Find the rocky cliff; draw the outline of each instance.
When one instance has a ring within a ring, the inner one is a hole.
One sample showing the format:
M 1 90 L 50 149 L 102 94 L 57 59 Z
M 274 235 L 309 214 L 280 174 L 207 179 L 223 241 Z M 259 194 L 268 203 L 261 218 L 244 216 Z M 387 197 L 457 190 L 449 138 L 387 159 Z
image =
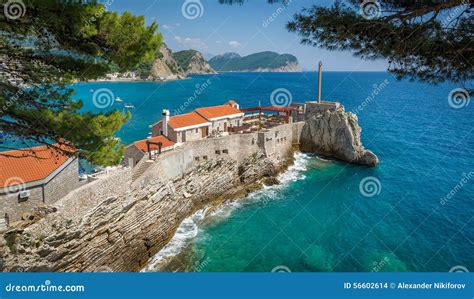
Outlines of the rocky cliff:
M 185 175 L 174 181 L 163 181 L 163 175 L 158 171 L 148 171 L 146 175 L 135 182 L 131 182 L 130 170 L 125 170 L 106 180 L 100 180 L 90 184 L 98 184 L 92 188 L 87 185 L 75 195 L 68 196 L 59 201 L 43 219 L 18 224 L 0 238 L 0 266 L 3 271 L 137 271 L 143 268 L 150 258 L 167 244 L 181 222 L 194 212 L 206 206 L 218 205 L 225 200 L 243 196 L 261 186 L 261 180 L 275 176 L 279 165 L 260 154 L 246 158 L 239 166 L 234 160 L 227 158 L 207 161 L 193 168 Z M 78 205 L 77 196 L 83 198 Z
M 197 74 L 216 74 L 215 70 L 212 68 L 200 52 L 193 50 L 183 50 L 185 51 L 180 51 L 173 54 L 174 58 L 179 65 L 184 71 L 186 75 Z
M 133 81 L 137 80 L 154 81 L 164 81 L 185 79 L 188 75 L 195 74 L 214 74 L 216 73 L 208 63 L 200 52 L 193 50 L 187 50 L 174 53 L 172 51 L 165 43 L 162 43 L 160 48 L 157 53 L 154 61 L 143 63 L 135 67 L 132 71 L 124 73 L 117 73 L 109 74 L 103 79 L 98 80 L 101 81 Z
M 316 104 L 307 104 L 307 110 L 305 116 L 305 124 L 303 127 L 300 138 L 300 148 L 302 151 L 315 153 L 348 162 L 361 165 L 374 166 L 379 163 L 378 157 L 372 152 L 364 148 L 361 141 L 361 129 L 356 115 L 350 112 L 345 112 L 343 107 L 338 105 L 331 108 L 325 106 L 321 107 Z
M 182 79 L 186 77 L 186 75 L 184 71 L 174 58 L 171 49 L 169 49 L 165 43 L 162 43 L 157 57 L 154 61 L 150 72 L 151 76 L 151 79 L 156 80 L 171 80 Z

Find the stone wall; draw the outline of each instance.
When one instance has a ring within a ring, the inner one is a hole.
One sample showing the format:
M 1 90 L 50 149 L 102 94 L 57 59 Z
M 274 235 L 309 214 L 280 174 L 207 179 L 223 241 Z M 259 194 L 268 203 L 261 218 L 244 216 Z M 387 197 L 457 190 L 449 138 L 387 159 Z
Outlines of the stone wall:
M 128 146 L 127 146 L 124 151 L 124 158 L 121 165 L 126 166 L 133 167 L 137 165 L 140 160 L 145 156 L 145 153 L 140 150 L 135 146 L 132 144 Z M 133 161 L 132 165 L 130 165 L 129 158 L 133 159 Z
M 43 205 L 43 190 L 42 186 L 36 186 L 23 189 L 30 192 L 30 196 L 25 200 L 19 200 L 19 192 L 4 193 L 0 193 L 0 199 L 1 203 L 0 212 L 0 217 L 4 217 L 6 212 L 9 216 L 10 223 L 21 219 L 23 213 L 27 212 L 31 212 L 36 207 Z
M 301 122 L 296 122 L 292 124 L 292 141 L 293 145 L 299 145 L 301 140 L 301 136 L 305 123 L 304 121 L 299 121 Z
M 79 168 L 78 159 L 76 159 L 67 166 L 53 178 L 51 180 L 45 187 L 45 203 L 49 205 L 55 202 L 80 186 L 79 177 Z
M 44 182 L 32 183 L 25 183 L 21 190 L 29 191 L 31 195 L 26 199 L 19 199 L 19 190 L 12 190 L 16 192 L 6 192 L 0 193 L 0 217 L 4 217 L 6 212 L 9 216 L 10 222 L 19 221 L 24 213 L 30 213 L 37 207 L 42 206 L 45 204 L 51 204 L 63 197 L 71 191 L 79 187 L 78 168 L 78 159 L 68 160 L 66 166 L 60 171 L 45 179 Z
M 194 129 L 189 129 L 185 131 L 177 132 L 178 138 L 178 142 L 185 142 L 198 140 L 202 138 L 202 128 L 192 128 Z M 185 134 L 185 138 L 184 136 Z

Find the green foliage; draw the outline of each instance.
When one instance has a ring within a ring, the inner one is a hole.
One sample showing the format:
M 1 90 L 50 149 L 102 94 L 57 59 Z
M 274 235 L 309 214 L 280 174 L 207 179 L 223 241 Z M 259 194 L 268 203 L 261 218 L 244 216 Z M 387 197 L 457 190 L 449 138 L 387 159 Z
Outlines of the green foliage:
M 391 0 L 363 1 L 359 0 L 339 0 L 330 7 L 317 5 L 304 9 L 287 25 L 288 29 L 301 35 L 302 43 L 331 50 L 349 50 L 354 52 L 355 56 L 370 60 L 380 58 L 389 60 L 389 71 L 395 74 L 399 79 L 406 78 L 433 83 L 439 83 L 447 80 L 471 86 L 474 78 L 474 22 L 472 1 L 456 0 L 399 1 Z M 245 4 L 248 0 L 218 0 L 222 4 Z M 290 0 L 266 0 L 270 4 L 290 5 Z M 472 92 L 472 87 L 466 86 Z
M 296 15 L 293 21 L 288 24 L 288 30 L 299 33 L 302 37 L 302 43 L 333 50 L 352 50 L 356 56 L 366 59 L 386 58 L 390 62 L 389 70 L 401 78 L 416 79 L 433 83 L 437 83 L 448 80 L 455 82 L 467 83 L 473 79 L 474 66 L 474 19 L 472 15 L 472 5 L 460 0 L 430 1 L 403 1 L 377 0 L 378 6 L 374 6 L 373 15 L 364 14 L 359 1 L 354 0 L 338 2 L 330 8 L 315 6 Z
M 211 59 L 208 64 L 217 71 L 233 71 L 252 70 L 260 68 L 277 68 L 285 66 L 289 63 L 297 62 L 297 58 L 295 56 L 288 54 L 284 54 L 280 55 L 276 53 L 267 51 L 268 52 L 262 52 L 242 57 L 235 53 L 229 53 L 222 55 L 217 56 Z
M 157 29 L 156 22 L 146 27 L 144 18 L 127 13 L 121 15 L 106 11 L 105 7 L 92 1 L 68 1 L 46 0 L 25 0 L 25 15 L 17 19 L 8 19 L 3 13 L 0 19 L 0 55 L 2 62 L 0 66 L 0 73 L 3 77 L 0 83 L 0 145 L 18 140 L 24 146 L 28 146 L 32 143 L 46 144 L 54 148 L 56 144 L 71 144 L 78 148 L 78 155 L 97 165 L 113 165 L 118 163 L 122 155 L 123 147 L 113 135 L 130 116 L 116 111 L 98 114 L 81 112 L 82 102 L 71 99 L 73 91 L 69 85 L 75 81 L 96 79 L 108 73 L 133 69 L 137 65 L 147 63 L 154 58 L 162 40 L 161 35 L 155 33 Z
M 186 71 L 188 68 L 191 60 L 198 52 L 195 50 L 185 50 L 174 53 L 173 52 L 173 57 L 178 64 L 180 68 Z

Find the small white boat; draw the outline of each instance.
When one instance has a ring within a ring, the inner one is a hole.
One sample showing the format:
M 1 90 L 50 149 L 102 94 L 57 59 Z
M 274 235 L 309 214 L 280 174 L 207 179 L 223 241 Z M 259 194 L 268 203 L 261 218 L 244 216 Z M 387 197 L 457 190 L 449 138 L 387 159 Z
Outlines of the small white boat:
M 119 97 L 117 97 L 116 96 L 115 101 L 120 103 L 124 101 Z
M 135 109 L 135 106 L 131 104 L 125 104 L 124 107 L 128 109 Z

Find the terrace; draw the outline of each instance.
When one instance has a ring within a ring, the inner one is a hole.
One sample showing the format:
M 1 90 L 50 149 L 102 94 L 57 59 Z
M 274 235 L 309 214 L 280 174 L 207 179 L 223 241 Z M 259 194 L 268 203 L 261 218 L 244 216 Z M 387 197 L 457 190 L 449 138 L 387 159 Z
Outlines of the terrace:
M 282 124 L 291 123 L 293 119 L 294 114 L 298 112 L 298 108 L 294 107 L 277 107 L 271 106 L 263 107 L 260 106 L 242 109 L 240 110 L 245 113 L 242 125 L 237 127 L 229 127 L 229 134 L 241 134 L 250 133 L 273 128 Z

